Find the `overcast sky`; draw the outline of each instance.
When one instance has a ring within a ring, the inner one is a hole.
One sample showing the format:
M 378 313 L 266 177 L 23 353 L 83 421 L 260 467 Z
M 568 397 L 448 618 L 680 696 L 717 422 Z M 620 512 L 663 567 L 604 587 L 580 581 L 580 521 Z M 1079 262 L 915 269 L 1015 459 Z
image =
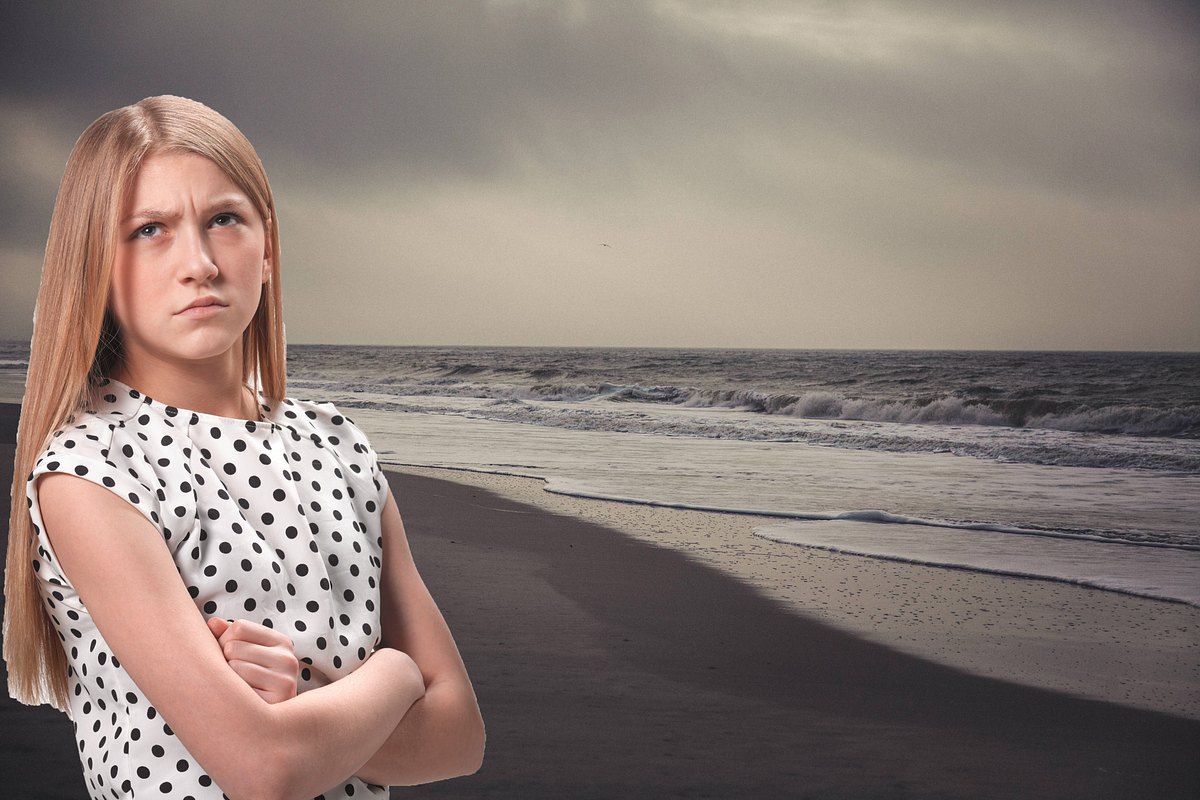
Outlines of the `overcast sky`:
M 350 3 L 4 3 L 0 25 L 0 338 L 28 338 L 52 202 L 71 145 L 90 121 L 109 109 L 161 92 L 193 97 L 226 115 L 248 135 L 266 164 L 280 209 L 288 342 L 762 347 L 1200 350 L 1200 18 L 1185 5 L 1142 2 L 531 2 Z

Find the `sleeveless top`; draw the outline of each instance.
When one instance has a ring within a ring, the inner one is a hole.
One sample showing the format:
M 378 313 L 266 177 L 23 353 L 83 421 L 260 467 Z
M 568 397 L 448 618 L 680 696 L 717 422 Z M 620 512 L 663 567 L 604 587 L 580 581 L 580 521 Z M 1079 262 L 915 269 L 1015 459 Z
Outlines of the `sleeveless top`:
M 223 794 L 133 682 L 109 648 L 56 559 L 45 533 L 34 484 L 39 475 L 54 472 L 74 474 L 108 489 L 134 507 L 159 531 L 202 617 L 244 618 L 282 632 L 292 639 L 302 666 L 298 691 L 303 692 L 345 676 L 363 664 L 380 640 L 379 586 L 382 562 L 381 513 L 388 487 L 366 435 L 330 403 L 286 399 L 272 409 L 259 393 L 261 422 L 205 414 L 165 405 L 116 380 L 104 379 L 96 386 L 94 407 L 78 413 L 54 433 L 27 480 L 27 500 L 39 546 L 34 568 L 45 606 L 67 654 L 70 709 L 86 780 L 92 798 L 185 798 L 221 800 Z M 351 777 L 320 796 L 326 799 L 388 796 L 388 789 Z M 136 575 L 115 575 L 112 580 L 136 580 Z

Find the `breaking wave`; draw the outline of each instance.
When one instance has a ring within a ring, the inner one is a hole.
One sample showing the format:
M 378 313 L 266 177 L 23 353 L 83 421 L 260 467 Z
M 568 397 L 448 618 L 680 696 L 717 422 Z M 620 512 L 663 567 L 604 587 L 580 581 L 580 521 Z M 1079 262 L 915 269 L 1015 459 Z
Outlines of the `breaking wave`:
M 1033 431 L 997 427 L 995 436 L 981 437 L 964 428 L 911 425 L 857 424 L 839 419 L 806 421 L 789 417 L 730 418 L 717 411 L 706 414 L 670 413 L 669 406 L 661 409 L 663 413 L 641 413 L 623 407 L 594 403 L 557 404 L 504 396 L 459 407 L 439 401 L 439 397 L 409 397 L 386 401 L 360 400 L 350 396 L 338 401 L 340 407 L 460 415 L 501 421 L 580 430 L 764 442 L 793 442 L 861 450 L 944 453 L 1014 463 L 1164 471 L 1185 474 L 1200 474 L 1200 454 L 1191 442 L 1150 437 L 1084 437 L 1047 430 L 1041 435 Z
M 904 398 L 856 398 L 821 389 L 800 393 L 770 393 L 747 389 L 698 389 L 689 387 L 608 383 L 539 382 L 526 385 L 462 380 L 463 374 L 474 374 L 479 365 L 462 365 L 451 375 L 414 380 L 387 379 L 359 389 L 366 392 L 384 386 L 397 395 L 576 402 L 665 404 L 697 409 L 713 408 L 818 420 L 847 420 L 928 425 L 966 425 L 1059 430 L 1075 432 L 1200 439 L 1200 403 L 1169 408 L 1156 408 L 1143 405 L 1110 405 L 1094 408 L 1076 402 L 1045 397 L 1007 397 L 984 399 L 970 395 L 970 387 L 961 394 Z

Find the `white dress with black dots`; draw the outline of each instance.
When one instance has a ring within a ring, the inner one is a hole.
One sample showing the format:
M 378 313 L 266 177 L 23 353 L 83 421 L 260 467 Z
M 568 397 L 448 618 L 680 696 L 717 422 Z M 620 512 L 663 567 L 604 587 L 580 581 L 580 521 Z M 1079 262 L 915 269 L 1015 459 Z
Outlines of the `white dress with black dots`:
M 220 800 L 222 791 L 194 759 L 114 657 L 67 577 L 60 569 L 44 530 L 34 483 L 41 474 L 60 472 L 77 475 L 107 488 L 130 503 L 159 530 L 202 617 L 244 618 L 283 632 L 292 639 L 302 668 L 299 689 L 301 693 L 345 676 L 361 665 L 380 641 L 379 589 L 382 554 L 380 515 L 388 490 L 375 453 L 363 432 L 331 404 L 287 399 L 272 409 L 259 394 L 262 423 L 169 407 L 116 380 L 101 381 L 95 408 L 78 413 L 53 435 L 27 480 L 27 498 L 39 546 L 34 567 L 45 603 L 68 657 L 71 712 L 87 785 L 93 798 L 184 798 Z M 326 799 L 388 795 L 387 789 L 352 777 L 321 795 Z M 137 575 L 113 575 L 112 580 L 136 580 Z

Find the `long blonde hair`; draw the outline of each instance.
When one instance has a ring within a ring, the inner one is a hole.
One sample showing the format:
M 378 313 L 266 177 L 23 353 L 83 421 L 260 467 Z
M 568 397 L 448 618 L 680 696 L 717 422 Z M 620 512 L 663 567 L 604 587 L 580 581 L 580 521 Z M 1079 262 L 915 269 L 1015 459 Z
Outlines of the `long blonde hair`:
M 199 102 L 174 96 L 156 96 L 103 114 L 81 134 L 68 159 L 52 215 L 35 312 L 28 370 L 17 435 L 6 562 L 3 655 L 7 663 L 9 695 L 26 704 L 49 703 L 63 711 L 68 707 L 67 659 L 41 599 L 33 567 L 37 543 L 26 499 L 26 481 L 52 433 L 77 411 L 90 405 L 94 379 L 106 375 L 122 358 L 120 332 L 107 308 L 120 217 L 144 158 L 157 153 L 194 153 L 210 159 L 250 198 L 265 223 L 272 262 L 272 279 L 263 286 L 258 308 L 242 338 L 243 384 L 253 377 L 255 388 L 277 404 L 286 394 L 286 363 L 282 319 L 278 219 L 265 170 L 251 143 L 229 120 Z

